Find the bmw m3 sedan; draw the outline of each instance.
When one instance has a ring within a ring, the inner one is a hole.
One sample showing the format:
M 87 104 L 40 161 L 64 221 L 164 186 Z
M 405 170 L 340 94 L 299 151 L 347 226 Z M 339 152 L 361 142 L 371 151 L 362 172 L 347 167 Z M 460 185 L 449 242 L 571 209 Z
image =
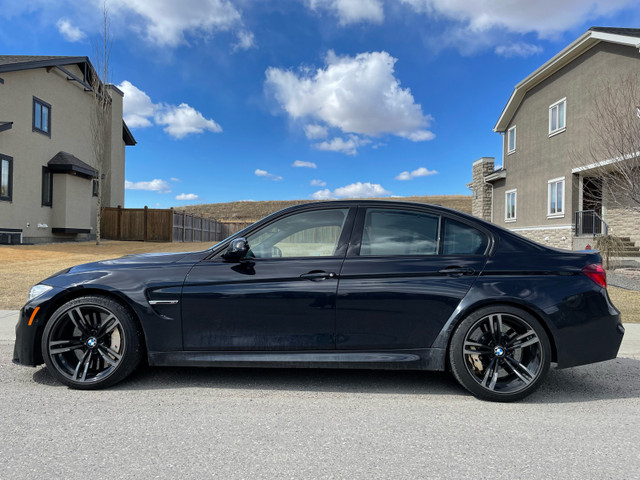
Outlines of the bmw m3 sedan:
M 572 252 L 545 247 L 499 227 L 463 213 L 438 206 L 391 201 L 350 200 L 312 203 L 288 208 L 263 219 L 203 252 L 135 255 L 76 266 L 53 276 L 32 287 L 18 323 L 13 362 L 33 367 L 44 363 L 55 378 L 74 389 L 96 389 L 110 386 L 128 377 L 142 361 L 152 366 L 305 367 L 450 371 L 462 386 L 478 398 L 495 401 L 512 401 L 524 398 L 540 386 L 552 363 L 561 369 L 615 358 L 624 334 L 619 312 L 611 303 L 599 254 L 594 251 Z

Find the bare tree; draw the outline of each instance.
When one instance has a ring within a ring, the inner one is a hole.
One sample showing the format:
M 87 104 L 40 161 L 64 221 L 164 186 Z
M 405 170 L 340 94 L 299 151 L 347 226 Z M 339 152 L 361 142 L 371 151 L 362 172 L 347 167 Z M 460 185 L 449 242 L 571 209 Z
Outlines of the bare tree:
M 103 3 L 103 12 L 102 36 L 100 41 L 95 43 L 93 47 L 93 57 L 92 61 L 95 70 L 91 76 L 90 84 L 92 89 L 93 101 L 93 109 L 90 121 L 90 128 L 91 142 L 98 172 L 97 183 L 98 187 L 96 221 L 96 244 L 99 245 L 101 240 L 101 218 L 104 190 L 104 183 L 110 178 L 110 162 L 108 157 L 110 150 L 108 143 L 111 136 L 111 98 L 107 89 L 110 82 L 110 58 L 112 46 L 112 40 L 110 32 L 110 23 L 106 3 Z
M 627 75 L 605 83 L 593 94 L 594 109 L 588 124 L 589 142 L 580 162 L 583 165 L 590 164 L 589 175 L 598 179 L 601 184 L 600 201 L 604 199 L 609 207 L 640 213 L 640 79 L 633 75 Z M 588 198 L 591 194 L 586 190 L 584 199 L 597 201 L 597 198 Z

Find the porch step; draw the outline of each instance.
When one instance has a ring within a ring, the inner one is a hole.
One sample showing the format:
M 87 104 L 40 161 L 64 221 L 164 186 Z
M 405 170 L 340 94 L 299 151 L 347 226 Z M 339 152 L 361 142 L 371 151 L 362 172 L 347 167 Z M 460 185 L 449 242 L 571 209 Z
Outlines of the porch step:
M 617 237 L 621 247 L 619 252 L 617 252 L 616 256 L 625 257 L 640 257 L 640 248 L 636 246 L 635 242 L 634 242 L 628 237 Z

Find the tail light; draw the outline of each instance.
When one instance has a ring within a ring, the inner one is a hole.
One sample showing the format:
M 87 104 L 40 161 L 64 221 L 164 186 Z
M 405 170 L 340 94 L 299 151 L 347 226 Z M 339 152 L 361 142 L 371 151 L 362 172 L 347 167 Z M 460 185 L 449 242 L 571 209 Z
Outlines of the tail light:
M 592 264 L 585 266 L 582 270 L 582 272 L 598 285 L 604 288 L 607 288 L 606 272 L 601 264 Z

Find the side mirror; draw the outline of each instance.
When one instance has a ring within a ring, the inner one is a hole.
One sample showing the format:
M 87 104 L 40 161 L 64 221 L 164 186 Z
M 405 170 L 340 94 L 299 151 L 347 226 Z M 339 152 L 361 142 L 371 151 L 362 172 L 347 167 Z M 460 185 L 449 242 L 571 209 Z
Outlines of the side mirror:
M 226 251 L 222 256 L 226 261 L 233 262 L 237 262 L 245 258 L 249 250 L 249 245 L 245 237 L 239 237 L 234 239 L 230 242 L 229 246 Z

